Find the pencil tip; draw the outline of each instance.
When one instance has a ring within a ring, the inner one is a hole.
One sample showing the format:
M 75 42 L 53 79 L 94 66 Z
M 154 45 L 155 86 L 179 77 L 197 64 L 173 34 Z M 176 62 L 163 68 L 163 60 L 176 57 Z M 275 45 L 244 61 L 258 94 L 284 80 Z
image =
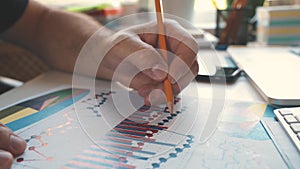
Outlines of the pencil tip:
M 173 109 L 173 103 L 171 102 L 167 102 L 167 106 L 169 110 L 170 114 L 173 114 L 174 110 L 173 111 L 174 107 Z

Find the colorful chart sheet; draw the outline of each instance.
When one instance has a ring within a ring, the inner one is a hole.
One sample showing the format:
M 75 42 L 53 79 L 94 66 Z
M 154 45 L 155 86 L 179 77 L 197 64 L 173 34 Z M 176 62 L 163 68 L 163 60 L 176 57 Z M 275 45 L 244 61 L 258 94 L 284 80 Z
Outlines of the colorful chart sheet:
M 14 160 L 13 169 L 22 168 L 29 169 L 44 168 L 82 169 L 103 168 L 118 168 L 122 169 L 143 168 L 287 168 L 269 136 L 262 125 L 260 120 L 268 109 L 268 105 L 262 104 L 230 101 L 226 103 L 221 119 L 212 137 L 206 143 L 198 142 L 211 107 L 209 100 L 201 100 L 190 97 L 179 97 L 175 99 L 175 114 L 170 114 L 165 106 L 145 106 L 142 99 L 134 92 L 130 92 L 118 91 L 97 90 L 94 93 L 84 89 L 66 89 L 22 103 L 2 111 L 10 116 L 2 117 L 1 121 L 6 121 L 7 125 L 14 128 L 17 134 L 26 139 L 28 145 L 24 154 Z M 131 112 L 122 107 L 127 105 L 125 99 L 127 97 L 133 103 L 133 107 L 137 107 L 136 111 Z M 29 120 L 29 124 L 22 122 L 19 127 L 16 121 Z M 114 98 L 121 100 L 121 106 L 117 104 Z M 39 113 L 43 115 L 35 116 Z

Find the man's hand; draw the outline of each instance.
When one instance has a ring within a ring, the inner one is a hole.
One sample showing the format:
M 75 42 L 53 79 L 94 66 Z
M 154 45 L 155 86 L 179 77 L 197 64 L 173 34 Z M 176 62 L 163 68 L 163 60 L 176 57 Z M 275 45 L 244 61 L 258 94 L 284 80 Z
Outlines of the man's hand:
M 119 81 L 127 86 L 137 90 L 141 96 L 145 97 L 145 104 L 154 104 L 163 102 L 164 96 L 151 93 L 155 88 L 164 91 L 163 82 L 166 77 L 172 82 L 173 92 L 176 95 L 185 88 L 198 72 L 198 65 L 196 57 L 198 49 L 198 45 L 191 35 L 184 30 L 177 22 L 171 21 L 166 21 L 165 26 L 168 46 L 170 52 L 173 56 L 168 56 L 171 58 L 168 62 L 159 54 L 158 45 L 157 26 L 155 22 L 126 29 L 110 37 L 110 30 L 102 35 L 102 41 L 107 42 L 106 45 L 111 45 L 109 52 L 105 56 L 98 69 L 97 77 Z M 96 31 L 102 27 L 98 22 L 84 15 L 71 13 L 55 9 L 51 9 L 32 0 L 30 0 L 28 5 L 22 17 L 8 30 L 1 35 L 2 38 L 25 47 L 43 58 L 51 67 L 64 71 L 73 72 L 76 61 L 81 49 L 85 43 Z M 25 141 L 16 135 L 4 125 L 0 124 L 0 167 L 5 169 L 10 167 L 14 156 L 17 156 L 24 152 L 26 145 Z M 89 75 L 89 72 L 80 72 L 83 74 Z M 89 67 L 89 62 L 83 66 Z M 94 62 L 92 57 L 90 64 Z
M 128 87 L 135 89 L 145 98 L 145 105 L 163 103 L 165 99 L 161 94 L 151 94 L 152 99 L 150 96 L 151 91 L 158 89 L 163 91 L 164 87 L 163 83 L 164 79 L 168 78 L 172 84 L 174 96 L 176 95 L 185 88 L 198 72 L 198 65 L 196 57 L 198 46 L 196 41 L 190 34 L 186 32 L 184 28 L 175 21 L 167 20 L 165 23 L 166 34 L 169 53 L 169 63 L 161 56 L 158 45 L 158 41 L 157 26 L 155 22 L 148 23 L 143 25 L 134 26 L 116 33 L 111 36 L 110 40 L 105 40 L 110 43 L 111 48 L 107 54 L 101 62 L 97 75 L 102 78 L 119 81 Z
M 156 22 L 146 24 L 132 27 L 114 34 L 110 30 L 104 31 L 100 31 L 99 38 L 100 45 L 94 48 L 100 48 L 104 45 L 110 49 L 101 62 L 98 68 L 97 77 L 106 79 L 119 81 L 127 86 L 137 90 L 141 96 L 145 97 L 145 104 L 154 104 L 164 102 L 163 92 L 159 94 L 153 94 L 156 89 L 163 91 L 163 80 L 167 77 L 172 83 L 174 96 L 183 90 L 198 72 L 198 65 L 196 57 L 198 46 L 194 38 L 180 25 L 176 22 L 166 20 L 164 24 L 171 59 L 167 62 L 161 55 L 158 49 L 158 38 Z M 105 30 L 105 28 L 93 19 L 82 14 L 68 12 L 49 8 L 34 1 L 30 0 L 27 8 L 22 17 L 8 30 L 2 36 L 4 39 L 23 46 L 42 57 L 49 66 L 59 70 L 73 72 L 77 60 L 82 48 L 92 35 L 93 37 L 98 30 Z M 99 60 L 87 55 L 84 59 L 82 66 L 86 68 L 81 72 L 76 72 L 84 75 L 95 76 L 88 67 L 93 67 Z M 99 54 L 105 52 L 99 50 Z
M 26 143 L 23 139 L 16 135 L 8 128 L 7 127 L 0 123 L 0 169 L 9 169 L 11 166 L 13 162 L 13 158 L 22 154 L 24 151 L 26 147 Z

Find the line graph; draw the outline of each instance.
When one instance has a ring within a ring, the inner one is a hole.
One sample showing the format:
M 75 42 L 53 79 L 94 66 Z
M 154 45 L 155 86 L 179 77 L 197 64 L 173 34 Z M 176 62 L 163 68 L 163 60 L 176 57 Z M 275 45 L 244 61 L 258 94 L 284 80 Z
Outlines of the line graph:
M 76 123 L 74 120 L 74 110 L 70 105 L 88 95 L 89 90 L 85 89 L 63 89 L 28 100 L 12 106 L 0 111 L 1 116 L 1 121 L 18 134 L 24 138 L 27 143 L 27 147 L 24 154 L 14 160 L 14 166 L 17 166 L 21 168 L 41 168 L 35 164 L 44 163 L 51 163 L 55 160 L 57 160 L 55 153 L 49 151 L 50 147 L 55 144 L 50 140 L 69 131 L 76 129 Z M 46 122 L 43 126 L 40 122 L 42 121 Z M 70 107 L 70 108 L 64 111 L 61 110 Z
M 97 168 L 101 167 L 114 168 L 121 168 L 125 169 L 138 168 L 142 166 L 147 166 L 147 168 L 160 168 L 160 166 L 172 159 L 177 158 L 179 154 L 186 150 L 191 148 L 194 136 L 169 130 L 169 128 L 174 120 L 183 114 L 187 109 L 183 106 L 177 109 L 174 114 L 170 114 L 167 107 L 161 106 L 146 106 L 144 105 L 136 111 L 122 121 L 105 134 L 105 137 L 97 142 L 97 144 L 91 146 L 73 159 L 63 167 L 64 169 L 87 168 Z M 105 102 L 108 96 L 115 92 L 108 92 L 106 93 L 100 93 L 96 94 L 98 102 L 93 105 L 91 100 L 86 100 L 82 103 L 89 103 L 91 108 L 95 107 L 100 108 Z M 180 98 L 175 98 L 174 102 L 175 106 L 180 101 Z M 93 110 L 92 113 L 96 113 Z
M 120 168 L 137 168 L 137 165 L 146 165 L 152 168 L 156 168 L 166 162 L 171 158 L 175 158 L 192 144 L 192 137 L 169 130 L 169 127 L 174 119 L 182 114 L 185 110 L 184 106 L 171 115 L 166 107 L 159 106 L 155 107 L 143 106 L 139 110 L 123 120 L 117 125 L 107 132 L 104 139 L 100 140 L 99 145 L 93 145 L 88 149 L 86 149 L 67 164 L 65 168 L 76 168 L 80 167 L 82 168 L 90 166 Z M 111 104 L 111 96 L 117 92 L 111 91 L 103 91 L 98 93 L 93 96 L 87 94 L 87 90 L 78 89 L 72 94 L 72 90 L 68 89 L 50 94 L 22 103 L 18 111 L 11 113 L 14 114 L 26 109 L 31 108 L 35 110 L 33 114 L 41 113 L 41 115 L 33 117 L 42 117 L 37 119 L 22 130 L 18 134 L 24 137 L 28 145 L 27 149 L 23 155 L 15 159 L 13 168 L 39 168 L 53 163 L 57 163 L 61 155 L 56 154 L 58 150 L 57 144 L 53 140 L 62 139 L 71 133 L 75 133 L 79 126 L 75 119 L 74 107 L 71 107 L 63 111 L 61 106 L 72 105 L 70 101 L 74 99 L 72 96 L 81 96 L 81 100 L 77 97 L 85 113 L 90 113 L 91 116 L 102 118 L 101 114 L 102 106 Z M 180 145 L 170 139 L 174 135 L 176 139 L 183 140 Z M 23 120 L 32 116 L 30 114 L 26 116 L 20 116 L 17 120 Z M 180 102 L 180 98 L 175 98 L 174 103 Z M 45 118 L 43 123 L 36 123 Z M 45 117 L 43 113 L 52 115 Z M 164 133 L 165 136 L 159 137 Z M 16 122 L 12 121 L 15 126 Z M 16 110 L 11 108 L 8 110 Z M 170 138 L 165 140 L 162 138 Z M 136 165 L 136 161 L 140 161 Z
M 109 96 L 112 96 L 110 95 L 117 93 L 113 91 L 108 91 L 106 92 L 102 92 L 98 94 L 94 94 L 96 95 L 92 98 L 88 98 L 81 101 L 82 104 L 86 104 L 86 109 L 90 110 L 91 111 L 98 117 L 102 117 L 101 112 L 99 109 L 99 107 L 101 107 L 107 100 Z M 96 102 L 97 104 L 94 103 Z
M 44 140 L 58 133 L 62 134 L 66 132 L 66 130 L 70 130 L 73 128 L 72 124 L 74 120 L 74 119 L 70 117 L 71 113 L 74 113 L 71 111 L 67 111 L 67 112 L 63 114 L 64 121 L 56 126 L 47 128 L 46 130 L 39 133 L 40 134 L 31 135 L 30 137 L 26 138 L 25 139 L 26 142 L 28 146 L 26 152 L 27 150 L 26 155 L 28 156 L 24 157 L 22 156 L 15 159 L 15 163 L 18 165 L 30 167 L 29 165 L 23 164 L 27 162 L 42 161 L 46 161 L 50 162 L 54 160 L 54 154 L 52 155 L 47 155 L 47 153 L 45 153 L 45 148 L 46 150 L 49 145 L 49 143 Z M 30 157 L 27 155 L 31 153 Z M 22 134 L 22 131 L 21 133 L 18 134 Z
M 150 168 L 154 169 L 163 168 L 190 168 L 196 166 L 203 168 L 247 168 L 269 168 L 284 165 L 266 132 L 259 122 L 260 117 L 266 109 L 265 105 L 249 103 L 233 102 L 225 109 L 225 114 L 214 136 L 205 144 L 198 144 L 199 130 L 203 123 L 202 119 L 209 108 L 206 100 L 196 101 L 191 98 L 175 98 L 175 114 L 170 114 L 165 106 L 142 106 L 136 111 L 125 116 L 118 116 L 123 119 L 111 122 L 110 118 L 115 119 L 116 115 L 113 106 L 113 96 L 119 97 L 124 94 L 120 91 L 106 91 L 100 90 L 94 95 L 86 90 L 78 89 L 75 101 L 79 104 L 79 112 L 88 119 L 88 124 L 98 137 L 91 141 L 83 131 L 75 113 L 76 107 L 72 105 L 73 99 L 72 90 L 68 89 L 63 92 L 55 92 L 34 101 L 12 107 L 0 113 L 12 113 L 10 118 L 0 118 L 18 127 L 12 119 L 21 119 L 25 117 L 41 117 L 25 127 L 15 132 L 26 140 L 28 147 L 23 155 L 15 159 L 12 169 L 29 169 L 52 168 L 75 169 L 108 168 L 130 169 L 141 168 Z M 194 116 L 194 107 L 201 105 L 201 116 Z M 273 152 L 273 156 L 260 156 L 266 151 Z M 101 123 L 108 126 L 105 130 L 95 125 Z M 45 113 L 50 116 L 31 116 L 38 113 Z M 196 121 L 196 126 L 192 123 Z

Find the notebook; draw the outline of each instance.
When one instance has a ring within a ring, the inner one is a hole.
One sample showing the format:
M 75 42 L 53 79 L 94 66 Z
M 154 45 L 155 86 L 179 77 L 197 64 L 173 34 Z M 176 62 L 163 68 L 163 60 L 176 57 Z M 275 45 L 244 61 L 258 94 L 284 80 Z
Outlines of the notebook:
M 281 47 L 277 46 L 271 47 L 259 47 L 231 46 L 227 49 L 232 58 L 241 69 L 243 69 L 253 85 L 257 88 L 260 93 L 264 98 L 269 103 L 273 105 L 286 106 L 300 106 L 300 47 Z

